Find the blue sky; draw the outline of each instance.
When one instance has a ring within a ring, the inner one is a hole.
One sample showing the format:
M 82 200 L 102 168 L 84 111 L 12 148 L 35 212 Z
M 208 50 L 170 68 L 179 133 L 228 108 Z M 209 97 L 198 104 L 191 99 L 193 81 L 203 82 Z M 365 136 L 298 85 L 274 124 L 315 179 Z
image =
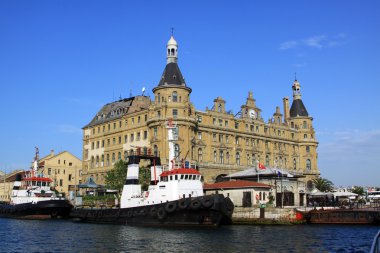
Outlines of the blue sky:
M 89 122 L 102 105 L 122 97 L 140 94 L 142 87 L 146 87 L 149 95 L 158 82 L 166 63 L 165 47 L 170 35 L 170 28 L 175 27 L 174 35 L 179 45 L 179 64 L 188 86 L 193 89 L 191 99 L 198 111 L 212 106 L 213 99 L 221 95 L 227 102 L 226 107 L 237 113 L 251 89 L 266 121 L 274 114 L 276 105 L 282 107 L 282 97 L 292 97 L 291 87 L 295 71 L 301 84 L 302 99 L 312 117 L 319 142 L 319 166 L 322 176 L 331 180 L 337 185 L 380 185 L 380 107 L 378 98 L 380 83 L 380 1 L 188 1 L 11 1 L 1 0 L 0 5 L 0 103 L 2 110 L 0 129 L 0 170 L 27 169 L 34 154 L 34 147 L 39 146 L 41 155 L 47 155 L 53 148 L 56 152 L 67 150 L 82 158 L 82 127 Z

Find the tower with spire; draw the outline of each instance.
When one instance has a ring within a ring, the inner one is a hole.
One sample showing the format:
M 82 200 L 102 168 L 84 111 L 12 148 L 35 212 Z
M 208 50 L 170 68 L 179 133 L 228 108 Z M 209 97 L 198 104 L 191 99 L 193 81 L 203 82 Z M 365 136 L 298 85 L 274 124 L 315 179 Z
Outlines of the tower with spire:
M 195 110 L 194 106 L 190 101 L 190 96 L 192 89 L 188 87 L 178 65 L 178 44 L 173 35 L 173 33 L 166 45 L 166 65 L 157 86 L 153 88 L 154 100 L 149 110 L 150 119 L 147 123 L 149 128 L 154 130 L 151 134 L 153 137 L 151 144 L 154 150 L 157 149 L 161 151 L 161 158 L 165 161 L 169 156 L 169 152 L 166 141 L 168 137 L 167 135 L 166 126 L 168 120 L 176 122 L 177 127 L 176 134 L 180 133 L 179 136 L 194 136 L 194 131 L 196 123 Z M 187 153 L 189 153 L 191 146 L 190 140 L 179 137 L 174 144 L 175 158 L 181 159 L 185 157 Z

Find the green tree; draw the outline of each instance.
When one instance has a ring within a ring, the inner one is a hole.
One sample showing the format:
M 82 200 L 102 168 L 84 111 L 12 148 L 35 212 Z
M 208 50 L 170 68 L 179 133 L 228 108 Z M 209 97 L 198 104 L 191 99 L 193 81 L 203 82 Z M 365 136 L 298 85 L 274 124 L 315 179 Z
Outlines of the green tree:
M 358 186 L 354 186 L 352 192 L 359 195 L 359 196 L 363 196 L 364 195 L 364 191 L 363 187 Z
M 314 187 L 315 186 L 319 191 L 324 192 L 331 192 L 333 189 L 333 184 L 330 180 L 323 178 L 320 177 L 313 180 Z
M 127 173 L 127 164 L 124 160 L 119 160 L 119 161 L 115 163 L 114 167 L 106 173 L 105 180 L 105 182 L 108 188 L 112 189 L 120 191 L 119 192 L 119 193 L 122 191 L 125 181 Z

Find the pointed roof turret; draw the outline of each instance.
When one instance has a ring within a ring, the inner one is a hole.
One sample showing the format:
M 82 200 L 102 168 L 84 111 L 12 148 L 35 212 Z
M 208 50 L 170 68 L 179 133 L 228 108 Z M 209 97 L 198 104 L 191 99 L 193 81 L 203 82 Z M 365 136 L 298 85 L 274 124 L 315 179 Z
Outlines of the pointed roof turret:
M 299 82 L 298 82 L 296 78 L 295 81 L 294 80 L 292 88 L 293 90 L 293 101 L 292 105 L 290 109 L 290 117 L 295 117 L 302 116 L 307 117 L 309 116 L 305 106 L 304 105 L 302 101 L 301 96 L 300 88 L 301 86 Z
M 185 81 L 177 63 L 178 57 L 178 44 L 174 38 L 173 34 L 172 34 L 167 44 L 167 64 L 162 75 L 158 85 L 157 87 L 166 86 L 179 86 L 189 88 L 186 85 Z

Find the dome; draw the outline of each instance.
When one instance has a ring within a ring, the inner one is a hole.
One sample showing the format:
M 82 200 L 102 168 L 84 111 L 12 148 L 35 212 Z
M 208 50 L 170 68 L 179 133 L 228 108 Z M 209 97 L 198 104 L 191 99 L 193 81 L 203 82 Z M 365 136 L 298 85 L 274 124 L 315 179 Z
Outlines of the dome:
M 178 46 L 177 42 L 176 41 L 172 35 L 167 44 L 167 46 Z

